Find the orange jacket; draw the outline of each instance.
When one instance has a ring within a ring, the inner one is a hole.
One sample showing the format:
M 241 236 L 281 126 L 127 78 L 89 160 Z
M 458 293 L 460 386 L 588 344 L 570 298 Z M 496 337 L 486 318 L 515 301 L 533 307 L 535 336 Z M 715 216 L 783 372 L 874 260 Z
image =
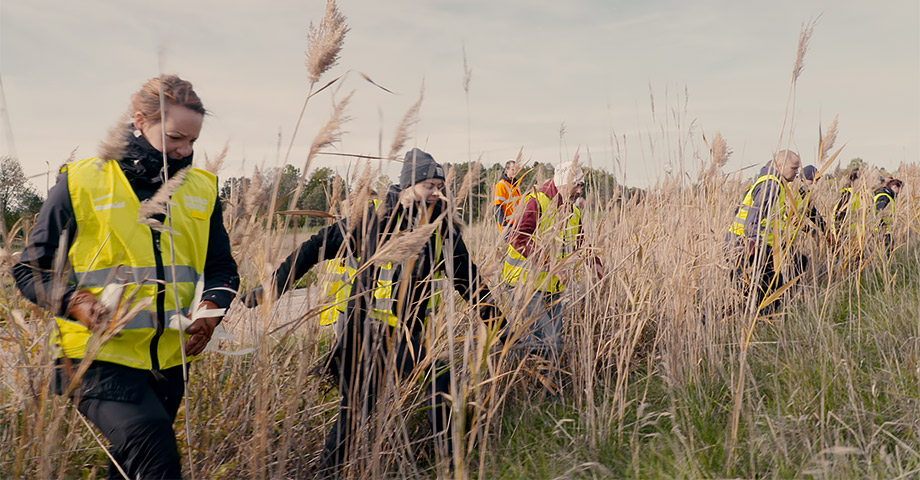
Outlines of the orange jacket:
M 512 223 L 512 215 L 514 208 L 520 200 L 521 193 L 516 183 L 511 179 L 504 175 L 501 178 L 495 185 L 495 189 L 493 205 L 495 206 L 495 213 L 500 229 L 503 227 Z

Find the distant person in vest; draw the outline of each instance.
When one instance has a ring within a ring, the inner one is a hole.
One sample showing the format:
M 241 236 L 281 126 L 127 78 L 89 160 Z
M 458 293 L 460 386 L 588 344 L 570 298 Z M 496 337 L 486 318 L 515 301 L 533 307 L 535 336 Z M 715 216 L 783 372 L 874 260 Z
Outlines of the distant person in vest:
M 373 446 L 359 443 L 359 429 L 373 428 L 369 415 L 376 405 L 378 394 L 387 387 L 388 379 L 410 377 L 417 366 L 429 361 L 425 343 L 434 328 L 430 321 L 441 302 L 438 287 L 450 279 L 459 294 L 476 307 L 484 320 L 494 320 L 497 311 L 491 303 L 489 291 L 469 253 L 444 196 L 444 169 L 431 155 L 418 149 L 411 149 L 404 158 L 399 186 L 391 186 L 378 210 L 369 205 L 362 218 L 342 219 L 316 233 L 283 261 L 269 283 L 244 294 L 244 304 L 251 307 L 265 301 L 270 290 L 275 297 L 292 288 L 295 282 L 318 262 L 338 257 L 354 257 L 357 268 L 353 277 L 351 298 L 345 311 L 346 323 L 329 360 L 326 372 L 338 383 L 342 398 L 337 420 L 328 435 L 321 459 L 321 476 L 349 478 L 343 467 L 362 463 Z M 425 369 L 430 419 L 439 451 L 445 455 L 451 453 L 449 392 L 450 367 L 439 361 L 432 361 Z
M 813 165 L 808 165 L 803 168 L 800 176 L 803 184 L 799 189 L 799 202 L 797 209 L 804 212 L 804 214 L 821 233 L 827 233 L 827 227 L 823 217 L 817 209 L 813 196 L 813 189 L 818 179 L 817 172 L 817 168 Z M 802 226 L 804 231 L 808 231 L 810 228 L 807 224 Z
M 520 317 L 513 320 L 516 325 L 526 325 L 526 333 L 516 347 L 558 363 L 562 346 L 563 313 L 562 296 L 566 281 L 583 261 L 587 262 L 592 273 L 599 279 L 604 275 L 602 263 L 597 257 L 585 255 L 582 225 L 582 210 L 575 205 L 584 188 L 584 174 L 577 162 L 564 162 L 555 168 L 553 178 L 545 182 L 540 189 L 526 195 L 520 207 L 523 211 L 510 234 L 501 276 L 511 295 L 513 304 L 521 306 Z M 572 255 L 579 255 L 582 260 L 577 263 L 565 260 Z
M 892 248 L 892 238 L 891 236 L 892 224 L 895 211 L 895 199 L 899 193 L 903 185 L 902 181 L 896 178 L 888 177 L 881 186 L 875 189 L 874 194 L 875 213 L 879 220 L 879 224 L 877 228 L 884 236 L 884 242 L 890 255 Z
M 506 163 L 501 177 L 495 185 L 493 206 L 497 222 L 500 230 L 503 230 L 513 222 L 512 214 L 521 194 L 519 187 L 520 179 L 516 178 L 519 168 L 517 161 L 511 160 Z
M 786 203 L 796 195 L 786 195 L 790 184 L 796 177 L 801 164 L 799 154 L 789 150 L 783 150 L 776 153 L 768 164 L 762 168 L 756 180 L 747 190 L 726 237 L 726 243 L 736 264 L 733 276 L 745 294 L 749 285 L 748 281 L 755 282 L 756 301 L 759 306 L 764 297 L 784 284 L 783 270 L 788 264 L 795 275 L 805 270 L 808 258 L 793 251 L 780 265 L 775 265 L 773 251 L 783 247 L 783 242 L 788 240 L 786 229 L 790 209 Z
M 860 206 L 859 197 L 859 192 L 854 192 L 860 176 L 860 169 L 857 167 L 851 170 L 847 175 L 847 179 L 844 186 L 841 190 L 837 201 L 834 208 L 834 234 L 839 236 L 845 232 L 843 228 L 846 222 L 848 217 L 856 212 Z M 850 230 L 854 230 L 852 224 Z
M 115 128 L 97 157 L 66 163 L 42 208 L 19 263 L 13 268 L 17 284 L 24 296 L 57 316 L 53 340 L 59 357 L 53 386 L 57 393 L 70 395 L 77 407 L 109 439 L 116 464 L 110 463 L 109 478 L 150 478 L 180 478 L 181 466 L 173 424 L 184 392 L 183 365 L 204 350 L 238 286 L 237 266 L 232 258 L 228 236 L 223 225 L 215 175 L 191 167 L 193 151 L 206 111 L 190 83 L 172 74 L 150 79 L 132 96 L 128 119 Z M 168 216 L 156 208 L 149 218 L 138 218 L 154 194 L 172 189 Z M 54 271 L 54 258 L 59 249 L 65 249 L 70 271 Z M 181 332 L 178 328 L 187 325 L 178 315 L 190 316 L 190 309 L 197 306 L 204 314 Z M 198 280 L 203 278 L 203 292 L 197 305 L 193 304 Z M 60 283 L 61 273 L 70 278 Z

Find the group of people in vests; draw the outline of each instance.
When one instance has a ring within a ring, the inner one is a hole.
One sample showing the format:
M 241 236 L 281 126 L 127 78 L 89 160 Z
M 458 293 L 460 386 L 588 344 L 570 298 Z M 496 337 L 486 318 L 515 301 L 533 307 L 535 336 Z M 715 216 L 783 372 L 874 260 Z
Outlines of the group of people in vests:
M 391 387 L 387 379 L 408 377 L 416 373 L 420 363 L 427 361 L 426 332 L 440 305 L 442 289 L 451 287 L 473 306 L 483 320 L 506 341 L 512 341 L 519 352 L 532 353 L 555 363 L 562 348 L 562 315 L 561 292 L 565 287 L 554 259 L 564 259 L 582 248 L 581 211 L 574 202 L 583 192 L 584 174 L 575 162 L 558 166 L 552 179 L 526 196 L 513 219 L 509 208 L 499 222 L 507 230 L 507 251 L 497 292 L 490 289 L 470 255 L 457 222 L 445 197 L 444 168 L 428 153 L 416 148 L 409 151 L 403 161 L 399 185 L 392 185 L 383 198 L 373 202 L 359 222 L 342 219 L 325 228 L 300 245 L 274 272 L 271 282 L 243 294 L 243 303 L 249 308 L 278 297 L 320 261 L 332 262 L 333 274 L 324 289 L 334 302 L 324 311 L 337 326 L 337 342 L 325 368 L 343 397 L 335 424 L 329 434 L 321 457 L 322 471 L 335 477 L 355 446 L 356 431 L 365 426 L 382 390 Z M 437 359 L 424 367 L 429 417 L 435 433 L 435 443 L 448 457 L 451 452 L 450 366 Z M 384 253 L 398 248 L 408 232 L 429 232 L 398 259 Z M 522 338 L 508 338 L 508 318 L 527 332 Z M 503 315 L 499 306 L 513 298 L 517 315 Z M 603 276 L 600 260 L 594 258 L 594 274 Z M 506 178 L 514 178 L 515 164 L 506 165 Z
M 53 344 L 57 355 L 53 389 L 71 398 L 79 411 L 100 429 L 111 445 L 110 478 L 180 478 L 181 466 L 173 425 L 184 393 L 188 363 L 203 351 L 238 291 L 240 280 L 223 222 L 215 175 L 191 166 L 193 150 L 207 111 L 190 83 L 172 74 L 151 79 L 132 96 L 129 117 L 119 123 L 98 157 L 67 163 L 49 194 L 13 272 L 23 296 L 56 316 Z M 400 379 L 422 377 L 436 445 L 449 457 L 453 447 L 450 363 L 429 359 L 433 325 L 447 288 L 455 290 L 492 332 L 518 350 L 557 362 L 563 347 L 562 296 L 568 280 L 579 270 L 600 280 L 606 275 L 601 261 L 586 249 L 582 227 L 584 173 L 576 161 L 557 165 L 551 178 L 521 195 L 517 163 L 508 162 L 495 190 L 494 210 L 505 252 L 500 274 L 491 287 L 471 256 L 445 190 L 445 168 L 428 153 L 414 147 L 403 158 L 399 184 L 367 202 L 362 214 L 339 219 L 306 240 L 281 263 L 267 282 L 240 295 L 249 309 L 278 298 L 314 266 L 322 263 L 329 279 L 330 302 L 318 321 L 335 327 L 337 340 L 324 370 L 337 386 L 342 399 L 320 459 L 319 476 L 340 477 L 351 455 L 363 447 L 357 441 L 382 393 Z M 760 296 L 783 283 L 778 269 L 764 260 L 777 248 L 793 259 L 787 231 L 793 211 L 809 211 L 818 220 L 807 185 L 796 193 L 791 187 L 801 163 L 793 151 L 778 152 L 747 191 L 726 239 L 738 253 L 739 276 L 758 261 L 764 265 L 756 282 Z M 891 178 L 875 193 L 876 210 L 884 210 L 901 189 L 901 182 Z M 801 269 L 807 263 L 803 256 L 790 262 Z M 817 180 L 812 169 L 805 169 L 805 181 Z M 827 229 L 823 221 L 814 220 L 817 229 Z
M 24 297 L 57 316 L 52 342 L 57 358 L 52 389 L 68 397 L 110 442 L 109 478 L 181 478 L 181 463 L 173 425 L 185 390 L 189 363 L 202 353 L 239 290 L 240 280 L 223 220 L 215 175 L 192 166 L 193 146 L 200 133 L 206 111 L 191 83 L 172 74 L 149 79 L 132 98 L 128 117 L 119 123 L 98 156 L 65 164 L 38 217 L 13 273 Z M 578 164 L 559 165 L 553 178 L 527 195 L 513 219 L 511 208 L 501 211 L 508 253 L 499 284 L 489 287 L 469 253 L 451 203 L 445 196 L 445 169 L 427 152 L 414 148 L 403 159 L 399 184 L 369 202 L 362 216 L 339 219 L 306 240 L 282 262 L 267 282 L 240 295 L 243 304 L 250 308 L 278 298 L 312 267 L 323 262 L 333 298 L 320 316 L 320 324 L 336 326 L 336 343 L 324 369 L 342 396 L 337 418 L 328 434 L 318 470 L 321 477 L 340 478 L 351 453 L 359 449 L 357 432 L 366 425 L 380 395 L 395 379 L 422 376 L 436 445 L 449 457 L 452 450 L 451 364 L 429 358 L 431 328 L 446 288 L 454 289 L 499 338 L 551 359 L 558 357 L 561 345 L 561 307 L 558 297 L 565 285 L 553 262 L 575 254 L 582 247 L 581 211 L 574 203 L 583 191 L 584 176 Z M 519 301 L 530 317 L 526 338 L 509 338 L 506 318 L 497 299 L 527 289 L 533 292 Z M 508 165 L 506 177 L 513 180 L 516 166 Z M 594 272 L 603 275 L 599 260 L 594 260 Z M 506 198 L 516 195 L 516 185 L 510 185 Z
M 781 150 L 762 168 L 754 182 L 747 190 L 725 237 L 728 254 L 734 265 L 732 275 L 738 287 L 753 294 L 754 305 L 769 312 L 776 306 L 772 301 L 762 305 L 765 298 L 782 287 L 789 280 L 805 272 L 809 258 L 795 247 L 794 240 L 799 232 L 814 231 L 827 240 L 837 252 L 852 243 L 862 247 L 870 231 L 883 239 L 889 254 L 892 246 L 891 230 L 895 199 L 902 186 L 902 181 L 892 177 L 885 178 L 872 192 L 872 210 L 860 209 L 860 200 L 865 194 L 854 189 L 859 175 L 858 168 L 850 172 L 833 211 L 831 223 L 825 221 L 812 196 L 819 177 L 817 168 L 811 165 L 801 168 L 801 159 L 795 151 Z M 792 188 L 792 184 L 798 176 L 803 182 L 797 190 Z

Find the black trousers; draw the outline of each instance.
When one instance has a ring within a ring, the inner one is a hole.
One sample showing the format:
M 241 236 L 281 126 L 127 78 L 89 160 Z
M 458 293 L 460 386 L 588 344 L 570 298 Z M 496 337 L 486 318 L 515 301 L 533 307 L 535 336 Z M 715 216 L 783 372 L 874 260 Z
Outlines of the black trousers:
M 88 370 L 72 397 L 79 411 L 89 419 L 110 442 L 109 451 L 130 479 L 181 479 L 181 463 L 173 425 L 184 391 L 184 385 L 181 366 L 165 370 L 158 373 L 97 361 Z M 56 393 L 62 393 L 69 383 L 68 368 L 60 361 L 55 384 Z M 108 475 L 109 479 L 122 479 L 122 475 L 110 460 Z
M 352 336 L 352 342 L 346 337 L 340 345 L 344 347 L 336 353 L 341 357 L 337 364 L 339 388 L 342 397 L 336 420 L 327 436 L 325 446 L 321 456 L 320 478 L 339 478 L 350 451 L 355 451 L 358 430 L 369 418 L 376 405 L 379 393 L 384 387 L 386 382 L 396 378 L 405 379 L 411 374 L 418 360 L 423 358 L 426 353 L 419 339 L 393 338 L 399 331 L 378 324 L 370 326 L 364 331 Z M 437 361 L 432 378 L 425 379 L 428 416 L 435 434 L 435 441 L 444 444 L 448 453 L 452 453 L 451 434 L 451 422 L 449 398 L 450 374 L 449 366 Z M 391 349 L 395 349 L 390 356 Z
M 773 258 L 772 246 L 767 245 L 758 268 L 756 255 L 751 254 L 739 255 L 736 259 L 736 265 L 732 273 L 732 277 L 737 287 L 745 298 L 752 283 L 754 283 L 756 305 L 760 305 L 767 296 L 785 284 L 786 280 L 782 272 L 776 270 Z M 794 277 L 806 271 L 808 264 L 808 256 L 792 251 L 790 272 Z M 764 306 L 763 311 L 767 313 L 773 312 L 781 303 L 781 299 Z

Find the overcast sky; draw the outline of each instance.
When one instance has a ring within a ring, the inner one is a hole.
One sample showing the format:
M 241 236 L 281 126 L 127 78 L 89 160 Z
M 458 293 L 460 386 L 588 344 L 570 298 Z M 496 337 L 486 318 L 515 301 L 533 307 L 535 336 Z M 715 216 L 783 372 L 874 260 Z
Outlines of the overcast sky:
M 345 134 L 336 151 L 375 155 L 388 150 L 396 125 L 424 88 L 421 117 L 409 145 L 423 148 L 445 163 L 481 158 L 486 165 L 512 159 L 521 147 L 527 160 L 555 163 L 590 151 L 590 162 L 635 185 L 648 185 L 683 158 L 688 169 L 695 169 L 694 151 L 705 151 L 701 137 L 720 131 L 734 152 L 726 171 L 765 161 L 778 144 L 801 25 L 820 15 L 796 90 L 792 144 L 806 163 L 814 162 L 819 128 L 839 115 L 838 146 L 846 144 L 842 158 L 859 157 L 890 170 L 902 162 L 917 162 L 920 124 L 920 1 L 852 2 L 806 0 L 738 1 L 501 0 L 411 1 L 339 1 L 350 28 L 339 62 L 320 82 L 351 71 L 338 85 L 336 99 L 354 90 Z M 321 20 L 325 1 L 51 1 L 3 0 L 0 4 L 0 72 L 7 105 L 0 154 L 16 154 L 30 176 L 56 169 L 76 149 L 77 158 L 95 155 L 99 141 L 127 108 L 129 96 L 158 72 L 177 73 L 191 81 L 213 115 L 207 118 L 195 156 L 215 155 L 229 142 L 229 159 L 220 177 L 250 174 L 253 166 L 279 166 L 278 135 L 286 147 L 309 86 L 303 60 L 309 22 Z M 311 140 L 330 112 L 331 89 L 311 99 L 289 162 L 301 168 Z M 332 166 L 345 174 L 354 161 L 323 155 L 313 166 Z M 471 76 L 469 96 L 463 90 L 463 49 Z M 396 94 L 387 93 L 363 81 L 360 71 Z M 45 176 L 33 180 L 44 191 Z M 392 176 L 399 167 L 385 166 Z

